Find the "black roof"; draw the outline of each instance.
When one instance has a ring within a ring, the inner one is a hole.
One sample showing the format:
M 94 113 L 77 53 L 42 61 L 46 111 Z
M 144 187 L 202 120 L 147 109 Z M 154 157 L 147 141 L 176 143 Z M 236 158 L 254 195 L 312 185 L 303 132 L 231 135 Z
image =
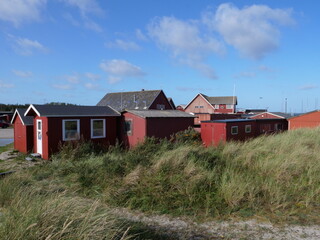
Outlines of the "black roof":
M 24 116 L 25 113 L 27 109 L 17 108 L 12 119 L 11 123 L 13 123 L 13 122 L 16 117 L 16 115 L 20 115 L 19 116 L 21 120 L 24 125 L 33 125 L 33 117 L 31 116 Z
M 33 110 L 36 114 L 40 116 L 53 117 L 78 117 L 83 116 L 87 117 L 104 116 L 120 116 L 120 113 L 107 106 L 86 106 L 66 105 L 30 105 L 26 113 L 28 115 L 32 115 L 29 113 Z
M 149 109 L 149 108 L 156 98 L 161 92 L 163 90 L 141 90 L 143 91 L 123 92 L 107 93 L 99 102 L 96 106 L 109 106 L 118 111 L 133 109 Z
M 127 112 L 131 113 L 138 116 L 145 118 L 171 118 L 169 117 L 178 118 L 194 118 L 195 116 L 189 113 L 184 112 L 177 110 L 127 110 Z

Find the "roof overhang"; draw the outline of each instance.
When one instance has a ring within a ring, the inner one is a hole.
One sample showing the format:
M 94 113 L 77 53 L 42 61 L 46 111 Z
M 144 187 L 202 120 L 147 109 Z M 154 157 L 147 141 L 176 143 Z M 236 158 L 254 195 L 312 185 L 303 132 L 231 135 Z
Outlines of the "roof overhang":
M 40 112 L 36 109 L 34 105 L 31 104 L 28 108 L 24 114 L 24 116 L 34 116 L 34 114 L 32 114 L 32 112 L 39 116 L 41 116 Z
M 20 114 L 18 110 L 16 109 L 12 118 L 11 122 L 9 123 L 13 124 L 16 117 L 18 116 L 20 119 L 23 125 L 27 126 L 31 126 L 33 124 L 26 124 L 23 120 L 23 119 Z

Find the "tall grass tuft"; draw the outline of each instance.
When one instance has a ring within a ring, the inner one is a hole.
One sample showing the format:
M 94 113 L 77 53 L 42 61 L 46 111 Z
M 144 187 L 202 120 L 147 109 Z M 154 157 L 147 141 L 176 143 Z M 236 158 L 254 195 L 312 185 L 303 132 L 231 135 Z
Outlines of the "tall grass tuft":
M 125 226 L 114 218 L 98 201 L 89 201 L 79 197 L 69 196 L 65 193 L 53 193 L 41 191 L 32 187 L 27 187 L 18 184 L 16 178 L 12 177 L 1 181 L 0 186 L 0 239 L 12 240 L 19 239 L 114 239 L 130 239 L 127 235 Z M 16 186 L 12 189 L 10 194 L 5 196 L 8 192 L 8 187 Z

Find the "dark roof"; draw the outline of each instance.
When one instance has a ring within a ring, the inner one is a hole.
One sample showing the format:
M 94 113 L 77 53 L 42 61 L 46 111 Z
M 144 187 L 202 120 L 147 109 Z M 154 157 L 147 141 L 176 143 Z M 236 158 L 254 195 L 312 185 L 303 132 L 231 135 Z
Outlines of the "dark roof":
M 292 117 L 292 114 L 280 112 L 269 112 L 272 114 L 282 117 L 287 119 L 288 118 Z
M 264 112 L 267 112 L 267 109 L 246 109 L 245 112 L 247 114 L 256 114 Z
M 176 107 L 172 98 L 169 97 L 167 98 L 172 108 L 172 109 L 176 109 Z
M 17 115 L 19 115 L 19 116 L 21 120 L 24 125 L 33 125 L 33 117 L 31 116 L 24 116 L 25 113 L 27 109 L 17 108 L 12 119 L 11 123 L 13 123 L 13 122 Z
M 213 105 L 214 104 L 237 104 L 237 97 L 235 96 L 230 96 L 214 97 L 210 97 L 203 94 L 201 94 L 209 103 Z
M 149 108 L 156 98 L 161 92 L 163 90 L 142 90 L 144 91 L 124 92 L 108 93 L 101 99 L 97 105 L 98 106 L 107 106 L 107 105 L 118 111 L 121 111 L 125 109 L 129 110 L 130 109 L 149 109 Z
M 222 120 L 217 120 L 203 121 L 200 122 L 210 122 L 221 123 L 236 122 L 252 122 L 257 120 L 255 119 L 224 119 Z
M 29 114 L 31 110 L 35 111 L 37 115 L 41 116 L 50 117 L 79 117 L 84 116 L 88 117 L 103 116 L 120 116 L 120 113 L 107 106 L 86 106 L 64 105 L 30 105 L 28 109 L 25 114 Z
M 305 115 L 312 114 L 310 113 L 320 112 L 320 110 L 315 110 L 313 111 L 312 111 L 304 113 L 297 113 L 290 117 L 289 119 L 295 118 L 298 117 Z
M 128 110 L 127 112 L 131 113 L 138 116 L 145 118 L 172 118 L 170 117 L 179 118 L 194 118 L 195 116 L 191 114 L 187 113 L 177 110 Z

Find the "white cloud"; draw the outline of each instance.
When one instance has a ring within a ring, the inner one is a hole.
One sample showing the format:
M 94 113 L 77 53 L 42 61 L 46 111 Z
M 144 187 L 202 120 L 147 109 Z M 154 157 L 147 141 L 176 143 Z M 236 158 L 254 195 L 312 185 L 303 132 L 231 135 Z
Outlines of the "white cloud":
M 12 35 L 8 35 L 11 41 L 13 49 L 17 52 L 16 53 L 23 55 L 31 55 L 35 52 L 42 52 L 44 53 L 48 51 L 49 50 L 36 40 L 32 40 L 25 38 L 16 37 Z
M 73 74 L 75 75 L 66 75 L 62 78 L 64 79 L 68 82 L 74 84 L 78 84 L 80 81 L 80 76 L 77 74 Z
M 254 5 L 240 9 L 231 4 L 227 3 L 228 4 L 221 4 L 215 13 L 207 12 L 203 15 L 203 22 L 213 29 L 219 32 L 223 37 L 226 42 L 234 47 L 244 56 L 254 59 L 261 59 L 267 54 L 277 49 L 279 45 L 280 34 L 279 27 L 280 25 L 287 26 L 294 23 L 292 16 L 292 9 L 273 9 L 264 5 Z
M 115 40 L 114 42 L 110 42 L 106 43 L 106 46 L 110 48 L 119 48 L 125 50 L 138 50 L 141 48 L 134 42 L 130 41 L 126 41 L 119 39 Z
M 257 68 L 261 71 L 264 72 L 271 72 L 269 73 L 275 72 L 275 69 L 272 68 L 265 65 L 261 65 Z
M 144 35 L 140 29 L 136 29 L 136 33 L 135 31 L 137 39 L 138 39 L 142 41 L 147 41 L 147 36 L 146 38 L 145 33 Z
M 256 72 L 250 71 L 244 71 L 246 72 L 241 72 L 235 75 L 234 77 L 237 78 L 252 78 L 256 77 L 257 73 L 256 75 Z
M 23 78 L 28 78 L 33 76 L 33 73 L 29 71 L 28 71 L 12 70 L 13 73 L 17 76 Z
M 104 12 L 102 8 L 101 8 L 96 0 L 59 0 L 70 6 L 78 9 L 80 13 L 83 24 L 84 27 L 90 30 L 92 30 L 98 32 L 102 32 L 103 28 L 97 23 L 90 18 L 89 15 L 102 16 L 104 15 Z M 79 26 L 80 24 L 71 14 L 67 14 L 66 13 L 65 18 L 69 21 L 75 26 Z
M 81 14 L 81 15 L 85 16 L 92 13 L 92 14 L 101 15 L 103 14 L 103 11 L 96 0 L 60 0 L 71 6 L 78 8 Z
M 40 19 L 40 13 L 42 9 L 46 4 L 46 0 L 1 0 L 0 3 L 0 19 L 4 21 L 8 21 L 12 23 L 16 26 L 20 25 L 26 21 L 36 21 Z
M 299 90 L 312 90 L 318 88 L 318 86 L 313 84 L 309 84 L 299 87 Z
M 73 88 L 72 85 L 68 84 L 56 84 L 52 85 L 54 88 L 64 90 L 69 90 Z
M 90 90 L 94 90 L 99 88 L 99 86 L 100 85 L 91 83 L 87 83 L 83 86 L 86 86 L 84 87 Z
M 108 60 L 104 61 L 100 64 L 100 68 L 104 71 L 109 75 L 108 77 L 109 83 L 115 83 L 121 81 L 123 78 L 128 77 L 141 77 L 145 75 L 145 74 L 141 69 L 141 68 L 130 63 L 124 60 L 119 60 L 115 59 L 113 60 Z
M 0 80 L 0 89 L 7 88 L 13 88 L 14 86 L 14 84 L 4 82 Z
M 208 77 L 211 78 L 216 78 L 214 71 L 209 65 L 205 64 L 205 58 L 209 55 L 214 53 L 216 54 L 220 54 L 224 53 L 224 47 L 222 43 L 217 40 L 212 36 L 201 34 L 200 29 L 199 22 L 195 21 L 184 21 L 171 17 L 163 17 L 161 18 L 156 18 L 148 25 L 148 32 L 152 39 L 153 39 L 163 48 L 170 51 L 173 57 L 178 59 L 180 62 L 185 64 L 198 70 Z
M 93 81 L 99 80 L 101 77 L 100 75 L 87 72 L 87 73 L 84 74 L 86 78 L 87 78 Z

